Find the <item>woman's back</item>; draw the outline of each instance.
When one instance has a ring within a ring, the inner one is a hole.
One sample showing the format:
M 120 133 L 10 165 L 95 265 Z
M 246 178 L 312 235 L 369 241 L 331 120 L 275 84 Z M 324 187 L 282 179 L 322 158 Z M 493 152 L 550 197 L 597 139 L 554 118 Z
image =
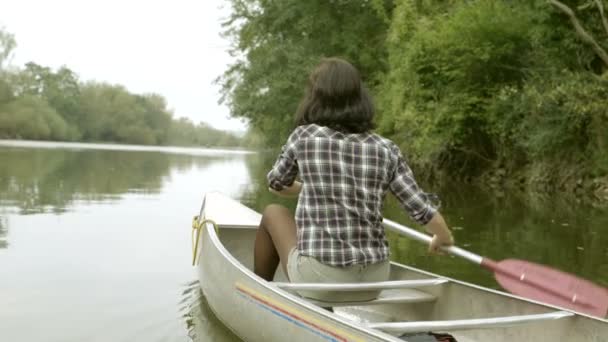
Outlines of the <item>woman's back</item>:
M 405 190 L 409 208 L 420 214 L 420 220 L 433 215 L 434 210 L 412 180 L 408 182 L 409 167 L 400 168 L 400 164 L 405 164 L 398 149 L 391 141 L 373 133 L 345 134 L 324 126 L 311 124 L 296 127 L 283 149 L 282 155 L 268 175 L 271 187 L 290 185 L 296 172 L 300 177 L 303 184 L 295 215 L 298 230 L 297 247 L 301 254 L 314 257 L 325 264 L 336 266 L 347 266 L 353 264 L 369 264 L 388 259 L 388 245 L 382 225 L 382 202 L 388 190 Z

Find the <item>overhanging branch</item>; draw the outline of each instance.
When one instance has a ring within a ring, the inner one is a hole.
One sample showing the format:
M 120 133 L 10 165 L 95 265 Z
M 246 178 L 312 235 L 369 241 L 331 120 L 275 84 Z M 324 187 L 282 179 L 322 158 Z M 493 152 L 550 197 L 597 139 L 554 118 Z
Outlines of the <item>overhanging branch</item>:
M 608 68 L 608 54 L 597 42 L 583 27 L 572 9 L 558 0 L 549 0 L 550 3 L 568 16 L 578 35 L 584 42 L 590 45 L 598 56 L 604 63 Z M 603 12 L 603 6 L 602 8 L 602 14 Z
M 603 2 L 602 0 L 595 0 L 595 2 L 597 6 L 600 13 L 601 18 L 603 26 L 605 30 L 607 35 L 608 35 L 608 21 L 606 17 L 605 16 Z

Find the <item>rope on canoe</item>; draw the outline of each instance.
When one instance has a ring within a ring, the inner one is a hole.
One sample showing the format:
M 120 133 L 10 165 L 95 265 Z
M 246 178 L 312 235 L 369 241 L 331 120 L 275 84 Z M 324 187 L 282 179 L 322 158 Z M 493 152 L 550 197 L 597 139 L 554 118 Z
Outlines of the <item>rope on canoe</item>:
M 192 261 L 192 267 L 197 265 L 199 251 L 198 249 L 201 232 L 202 228 L 208 223 L 212 224 L 217 234 L 219 234 L 219 229 L 217 224 L 213 220 L 204 218 L 201 220 L 199 220 L 199 216 L 194 216 L 192 224 L 192 229 L 191 236 L 193 256 Z M 195 237 L 196 234 L 196 239 Z

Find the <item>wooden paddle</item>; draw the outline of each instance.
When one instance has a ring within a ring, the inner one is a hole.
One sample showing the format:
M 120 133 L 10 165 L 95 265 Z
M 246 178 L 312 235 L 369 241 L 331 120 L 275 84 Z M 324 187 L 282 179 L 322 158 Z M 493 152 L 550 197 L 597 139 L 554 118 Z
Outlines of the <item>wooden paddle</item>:
M 513 259 L 509 259 L 498 262 L 475 254 L 455 246 L 441 248 L 446 252 L 480 265 L 494 272 L 496 280 L 506 290 L 516 295 L 541 302 L 566 308 L 583 313 L 603 318 L 608 314 L 608 289 L 570 274 L 541 265 L 526 261 Z M 430 236 L 392 221 L 385 219 L 382 221 L 386 227 L 414 239 L 428 244 L 431 240 Z

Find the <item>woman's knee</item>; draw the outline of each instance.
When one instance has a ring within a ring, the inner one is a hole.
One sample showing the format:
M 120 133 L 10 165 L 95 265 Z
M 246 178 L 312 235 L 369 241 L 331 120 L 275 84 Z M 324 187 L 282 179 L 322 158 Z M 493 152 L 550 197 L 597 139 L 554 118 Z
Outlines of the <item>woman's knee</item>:
M 266 206 L 262 213 L 262 222 L 266 221 L 269 219 L 275 218 L 279 218 L 288 215 L 290 215 L 289 209 L 279 204 L 271 204 L 267 206 Z
M 284 239 L 291 240 L 291 235 L 295 235 L 295 223 L 294 218 L 289 209 L 279 204 L 271 204 L 264 209 L 260 226 L 270 234 L 275 244 L 283 242 Z

